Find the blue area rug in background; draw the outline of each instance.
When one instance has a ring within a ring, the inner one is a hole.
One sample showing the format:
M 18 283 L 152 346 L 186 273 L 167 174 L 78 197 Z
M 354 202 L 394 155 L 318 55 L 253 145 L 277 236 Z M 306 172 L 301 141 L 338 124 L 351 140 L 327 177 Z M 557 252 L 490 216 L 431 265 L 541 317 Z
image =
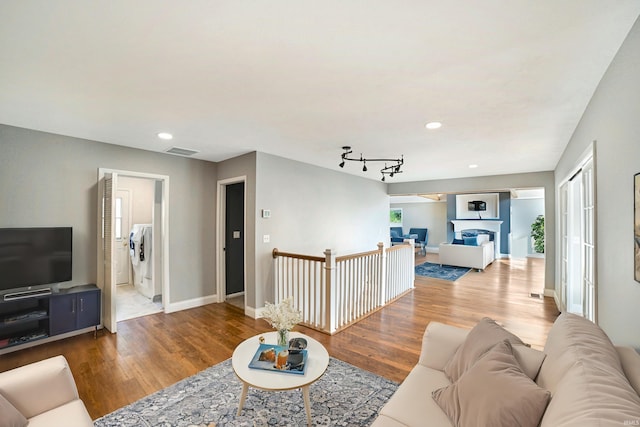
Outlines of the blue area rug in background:
M 456 281 L 470 271 L 470 268 L 436 264 L 434 263 L 426 262 L 415 267 L 415 272 L 417 275 L 439 279 L 450 281 Z

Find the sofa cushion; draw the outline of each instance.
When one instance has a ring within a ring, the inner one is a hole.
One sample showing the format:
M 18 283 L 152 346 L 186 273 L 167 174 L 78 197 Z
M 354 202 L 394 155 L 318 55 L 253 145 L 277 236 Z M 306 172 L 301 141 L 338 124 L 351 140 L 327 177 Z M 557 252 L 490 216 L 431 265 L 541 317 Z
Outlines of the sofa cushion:
M 474 237 L 464 237 L 463 240 L 465 245 L 476 246 L 478 246 L 478 241 L 477 236 L 472 236 Z
M 92 427 L 94 424 L 85 407 L 81 400 L 74 400 L 72 401 L 29 419 L 28 427 L 49 427 L 54 426 L 77 427 Z
M 5 397 L 0 394 L 0 427 L 22 427 L 26 426 L 28 422 L 24 415 L 19 412 Z
M 559 427 L 593 425 L 604 426 L 617 426 L 640 422 L 640 398 L 625 375 L 617 351 L 605 333 L 591 321 L 573 314 L 563 313 L 556 321 L 549 334 L 545 348 L 547 356 L 541 368 L 537 383 L 544 387 L 549 386 L 552 393 L 552 398 L 541 423 L 543 427 Z
M 494 346 L 483 356 L 453 384 L 433 392 L 433 398 L 456 426 L 489 426 L 496 427 L 527 426 L 536 427 L 541 419 L 550 397 L 550 393 L 536 385 L 521 369 L 512 351 L 512 346 L 507 339 Z
M 451 423 L 446 415 L 431 397 L 431 392 L 450 384 L 443 372 L 418 364 L 412 370 L 391 398 L 381 410 L 380 415 L 392 419 L 400 425 L 413 426 L 425 425 L 427 420 L 430 427 L 450 427 Z M 384 421 L 380 417 L 373 423 L 372 427 L 395 425 L 389 420 Z
M 535 380 L 538 374 L 542 364 L 546 356 L 545 353 L 531 348 L 525 345 L 517 344 L 513 344 L 512 347 L 514 356 L 519 364 L 520 367 L 523 371 L 530 379 Z
M 619 346 L 621 347 L 616 347 L 621 363 L 625 375 L 638 395 L 640 395 L 640 355 L 633 347 Z
M 485 317 L 479 321 L 469 333 L 463 344 L 459 347 L 453 357 L 445 367 L 444 372 L 451 382 L 457 381 L 465 371 L 471 367 L 480 357 L 496 344 L 506 339 L 514 343 L 523 345 L 523 343 L 517 336 L 507 331 L 490 318 Z

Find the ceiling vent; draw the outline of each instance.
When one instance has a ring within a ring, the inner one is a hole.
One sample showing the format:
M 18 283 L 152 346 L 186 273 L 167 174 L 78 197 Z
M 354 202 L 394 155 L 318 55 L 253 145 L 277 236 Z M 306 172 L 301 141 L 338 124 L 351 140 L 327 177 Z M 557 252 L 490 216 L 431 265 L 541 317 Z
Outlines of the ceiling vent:
M 190 156 L 195 154 L 199 152 L 198 151 L 184 148 L 176 147 L 172 147 L 166 151 L 167 153 L 179 155 L 184 156 Z

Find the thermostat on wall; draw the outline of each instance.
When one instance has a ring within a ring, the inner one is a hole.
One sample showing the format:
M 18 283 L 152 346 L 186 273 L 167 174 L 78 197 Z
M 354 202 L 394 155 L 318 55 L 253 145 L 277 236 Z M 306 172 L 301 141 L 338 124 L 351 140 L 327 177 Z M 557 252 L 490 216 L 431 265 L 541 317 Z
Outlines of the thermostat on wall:
M 263 209 L 262 212 L 262 218 L 270 218 L 271 214 L 271 211 L 267 209 Z

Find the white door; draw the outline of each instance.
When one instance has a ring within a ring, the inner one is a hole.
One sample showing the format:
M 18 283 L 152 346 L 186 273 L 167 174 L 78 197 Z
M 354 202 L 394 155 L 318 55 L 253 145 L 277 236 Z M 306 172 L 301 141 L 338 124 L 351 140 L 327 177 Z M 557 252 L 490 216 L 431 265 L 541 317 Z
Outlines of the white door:
M 584 301 L 583 286 L 583 266 L 582 253 L 583 237 L 582 233 L 583 229 L 582 221 L 583 215 L 582 197 L 581 193 L 582 187 L 582 176 L 580 171 L 568 182 L 568 235 L 569 239 L 568 256 L 567 298 L 567 311 L 584 317 L 583 307 Z
M 116 194 L 114 216 L 115 250 L 115 257 L 116 285 L 130 283 L 129 277 L 130 273 L 129 242 L 130 220 L 130 208 L 129 210 L 130 191 L 123 189 L 117 189 Z
M 103 319 L 103 324 L 106 329 L 113 333 L 117 332 L 116 310 L 115 299 L 115 267 L 112 261 L 114 258 L 115 234 L 113 231 L 115 227 L 115 218 L 113 214 L 115 207 L 115 199 L 114 194 L 117 187 L 117 173 L 109 173 L 105 175 L 104 183 L 103 206 L 103 222 L 104 266 L 103 295 L 104 306 Z
M 561 282 L 564 289 L 566 283 L 566 293 L 564 301 L 567 311 L 580 315 L 595 322 L 597 321 L 597 293 L 595 209 L 596 205 L 595 182 L 595 173 L 592 157 L 588 157 L 582 164 L 580 168 L 567 183 L 560 187 L 560 210 L 562 246 L 561 259 Z
M 583 216 L 582 220 L 583 228 L 583 238 L 582 257 L 583 263 L 582 286 L 584 294 L 583 307 L 584 316 L 588 319 L 597 322 L 596 309 L 596 249 L 595 236 L 596 238 L 595 225 L 595 186 L 593 162 L 591 158 L 582 169 L 582 198 Z

